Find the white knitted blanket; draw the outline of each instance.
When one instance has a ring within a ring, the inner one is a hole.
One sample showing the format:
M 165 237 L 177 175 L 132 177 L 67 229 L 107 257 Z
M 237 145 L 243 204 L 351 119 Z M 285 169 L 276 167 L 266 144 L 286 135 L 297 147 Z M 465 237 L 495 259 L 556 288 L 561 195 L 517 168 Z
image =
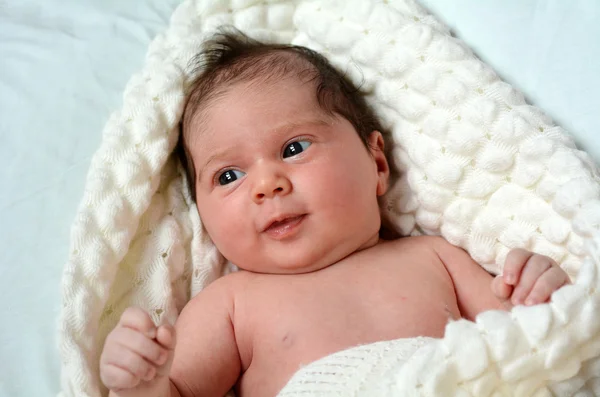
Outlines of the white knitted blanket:
M 144 68 L 132 78 L 125 90 L 122 109 L 113 114 L 104 129 L 102 145 L 92 159 L 86 190 L 72 229 L 72 250 L 63 277 L 63 310 L 60 322 L 60 348 L 62 356 L 62 396 L 99 396 L 105 393 L 98 376 L 98 361 L 104 339 L 126 306 L 139 305 L 150 312 L 157 323 L 174 320 L 188 299 L 224 272 L 227 265 L 202 228 L 176 159 L 170 154 L 175 146 L 189 72 L 188 63 L 204 38 L 222 24 L 233 24 L 255 38 L 303 45 L 320 51 L 361 85 L 395 141 L 394 157 L 403 175 L 386 197 L 382 212 L 403 234 L 436 233 L 466 250 L 489 271 L 499 272 L 509 248 L 522 247 L 554 257 L 577 281 L 555 293 L 550 304 L 515 308 L 511 313 L 487 312 L 474 322 L 460 321 L 449 324 L 444 339 L 428 342 L 402 366 L 386 360 L 390 355 L 358 354 L 361 360 L 380 360 L 370 368 L 386 369 L 385 381 L 374 391 L 368 369 L 351 375 L 360 386 L 351 394 L 340 381 L 340 390 L 307 395 L 394 395 L 437 395 L 518 396 L 571 395 L 581 388 L 600 394 L 600 346 L 600 181 L 595 167 L 586 154 L 575 149 L 572 140 L 541 111 L 526 104 L 522 96 L 473 55 L 463 42 L 450 36 L 448 30 L 411 0 L 268 1 L 248 0 L 185 0 L 174 13 L 169 29 L 151 43 Z M 317 384 L 321 373 L 313 371 Z

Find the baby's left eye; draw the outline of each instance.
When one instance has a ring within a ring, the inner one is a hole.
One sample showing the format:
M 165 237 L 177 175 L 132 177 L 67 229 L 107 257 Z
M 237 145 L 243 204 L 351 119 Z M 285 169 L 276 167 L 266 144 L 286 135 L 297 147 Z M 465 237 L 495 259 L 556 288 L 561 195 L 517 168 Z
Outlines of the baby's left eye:
M 283 154 L 283 158 L 291 157 L 300 153 L 310 146 L 312 142 L 306 141 L 296 141 L 288 144 L 285 148 Z

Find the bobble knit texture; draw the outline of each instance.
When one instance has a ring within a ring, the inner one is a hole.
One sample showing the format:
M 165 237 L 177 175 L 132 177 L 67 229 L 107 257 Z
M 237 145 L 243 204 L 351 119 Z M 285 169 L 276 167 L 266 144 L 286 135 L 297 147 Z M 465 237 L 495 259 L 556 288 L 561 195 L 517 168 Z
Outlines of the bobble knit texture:
M 107 393 L 99 379 L 99 357 L 105 338 L 127 306 L 136 305 L 148 310 L 156 323 L 174 322 L 180 309 L 195 294 L 229 268 L 203 229 L 179 164 L 171 153 L 176 144 L 190 62 L 204 40 L 221 24 L 232 24 L 256 39 L 304 45 L 321 52 L 359 84 L 394 139 L 394 159 L 402 174 L 382 202 L 382 213 L 404 234 L 440 234 L 451 243 L 467 250 L 487 270 L 499 273 L 509 248 L 522 247 L 553 257 L 577 281 L 555 293 L 550 304 L 482 314 L 475 323 L 462 320 L 449 324 L 444 338 L 419 344 L 418 352 L 399 361 L 398 355 L 384 353 L 399 348 L 392 341 L 335 355 L 339 380 L 351 373 L 352 382 L 336 382 L 336 388 L 317 390 L 310 387 L 328 381 L 335 366 L 325 371 L 316 363 L 307 382 L 291 382 L 285 395 L 404 396 L 522 396 L 575 395 L 577 390 L 600 394 L 600 274 L 600 182 L 596 168 L 586 153 L 576 150 L 570 137 L 538 109 L 526 104 L 522 95 L 502 80 L 445 27 L 411 0 L 325 0 L 321 1 L 185 0 L 173 14 L 169 28 L 151 43 L 143 69 L 132 77 L 124 92 L 122 109 L 112 114 L 104 130 L 102 143 L 91 162 L 85 193 L 72 228 L 70 256 L 63 275 L 63 309 L 60 321 L 60 347 L 62 358 L 62 396 L 99 396 Z

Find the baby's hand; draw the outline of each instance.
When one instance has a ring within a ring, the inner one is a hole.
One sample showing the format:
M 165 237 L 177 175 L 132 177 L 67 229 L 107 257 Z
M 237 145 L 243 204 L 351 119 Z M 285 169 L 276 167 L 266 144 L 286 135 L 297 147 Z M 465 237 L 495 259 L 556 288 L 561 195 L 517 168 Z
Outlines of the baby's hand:
M 558 265 L 555 261 L 546 256 L 535 254 L 523 249 L 512 249 L 507 256 L 502 275 L 497 276 L 492 283 L 492 291 L 499 299 L 513 305 L 533 305 L 547 302 L 553 292 L 569 282 L 569 276 Z
M 173 357 L 173 349 L 175 345 L 175 337 L 174 328 L 169 325 L 163 325 L 156 327 L 147 313 L 140 308 L 130 307 L 123 313 L 117 326 L 107 337 L 100 360 L 100 376 L 102 381 L 111 391 L 115 392 L 148 386 L 151 381 L 164 377 L 168 380 L 169 371 Z

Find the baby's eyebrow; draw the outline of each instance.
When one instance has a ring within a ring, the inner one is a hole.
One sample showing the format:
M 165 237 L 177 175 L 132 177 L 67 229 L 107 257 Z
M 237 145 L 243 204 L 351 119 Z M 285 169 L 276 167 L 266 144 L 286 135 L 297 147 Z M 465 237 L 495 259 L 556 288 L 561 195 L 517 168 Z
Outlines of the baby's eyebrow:
M 308 120 L 288 122 L 274 128 L 268 133 L 275 137 L 285 135 L 290 133 L 297 129 L 309 127 L 321 127 L 330 125 L 332 123 L 324 118 L 316 118 Z M 198 173 L 198 182 L 201 180 L 202 176 L 210 163 L 217 159 L 225 156 L 231 152 L 235 151 L 236 147 L 230 145 L 227 149 L 213 152 L 208 158 Z
M 202 176 L 205 172 L 211 162 L 221 157 L 223 157 L 233 150 L 232 146 L 227 148 L 229 149 L 214 152 L 210 155 L 209 156 L 207 160 L 204 164 L 200 169 L 198 173 L 198 182 L 200 182 L 202 178 Z
M 316 127 L 320 127 L 330 125 L 331 123 L 322 118 L 299 121 L 288 122 L 283 124 L 272 129 L 270 133 L 275 136 L 280 135 L 284 135 L 298 129 L 312 126 Z

